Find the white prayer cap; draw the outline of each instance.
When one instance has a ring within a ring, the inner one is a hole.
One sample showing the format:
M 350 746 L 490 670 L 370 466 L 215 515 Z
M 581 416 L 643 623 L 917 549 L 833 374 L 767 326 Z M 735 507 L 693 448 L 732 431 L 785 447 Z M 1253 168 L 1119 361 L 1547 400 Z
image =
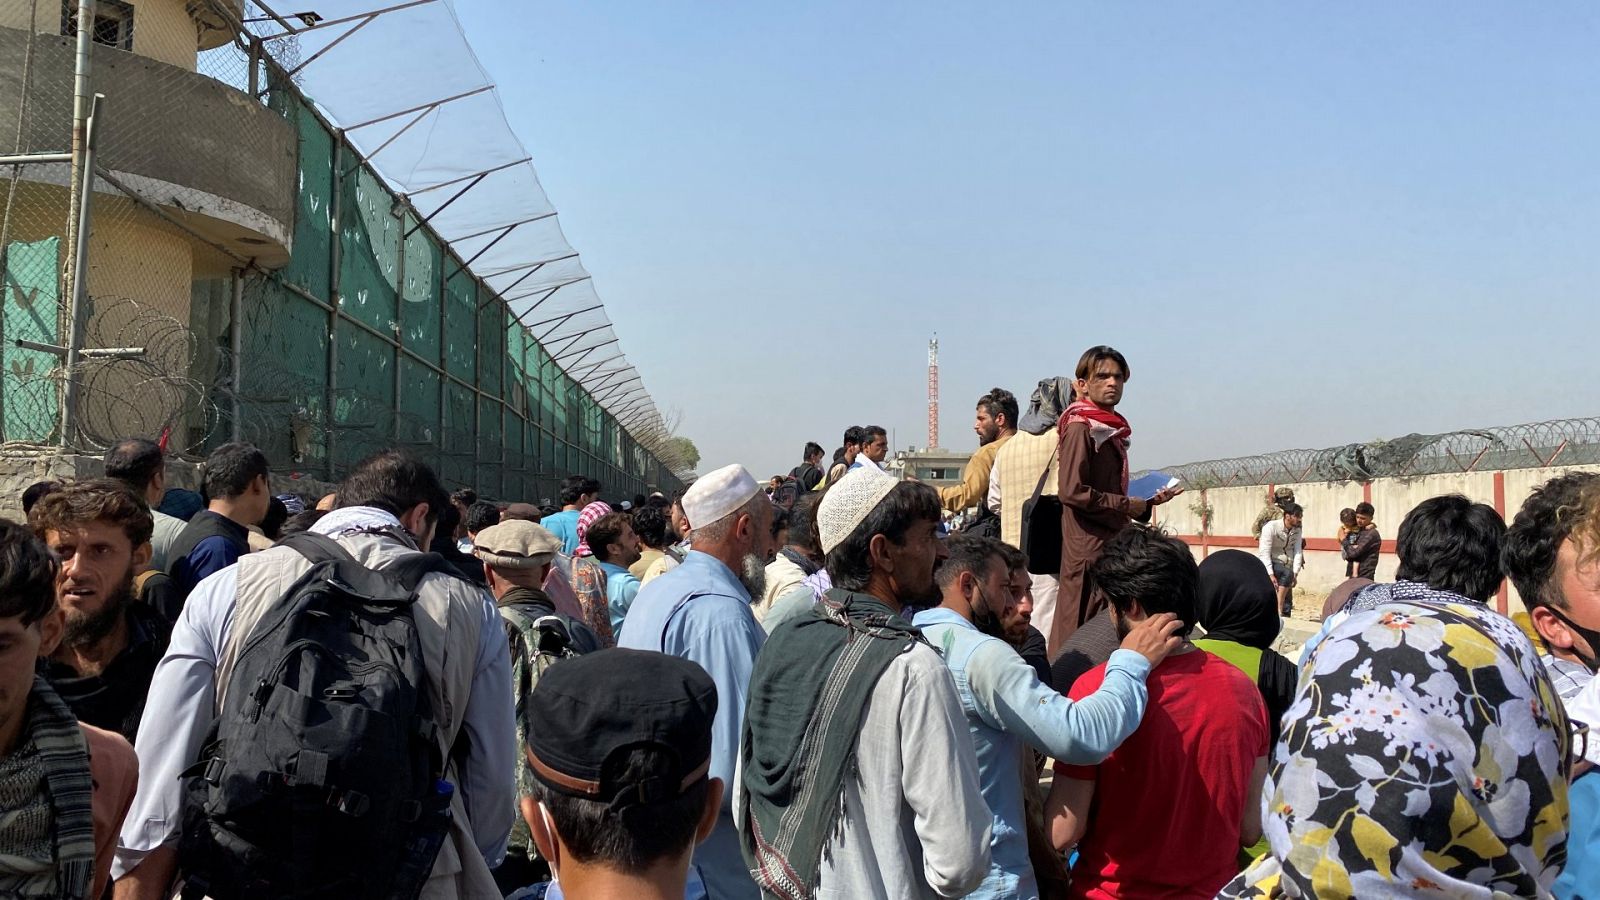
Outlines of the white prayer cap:
M 818 507 L 817 524 L 821 548 L 825 554 L 840 544 L 853 533 L 896 485 L 898 480 L 874 466 L 861 466 L 848 472 L 831 488 L 825 493 Z
M 1589 726 L 1590 732 L 1586 742 L 1580 740 L 1574 741 L 1573 752 L 1575 757 L 1579 750 L 1585 751 L 1583 758 L 1600 766 L 1600 678 L 1595 678 L 1588 683 L 1575 697 L 1566 704 L 1568 716 L 1574 723 L 1582 723 Z
M 760 490 L 756 480 L 742 465 L 732 464 L 716 470 L 698 478 L 688 489 L 682 498 L 681 505 L 692 529 L 710 525 L 745 506 Z

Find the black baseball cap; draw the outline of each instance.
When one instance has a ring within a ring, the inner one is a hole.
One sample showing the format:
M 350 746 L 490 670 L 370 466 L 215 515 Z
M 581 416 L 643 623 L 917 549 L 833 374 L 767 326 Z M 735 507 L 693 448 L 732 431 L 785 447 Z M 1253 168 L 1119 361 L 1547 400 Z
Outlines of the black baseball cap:
M 711 730 L 717 707 L 716 687 L 710 676 L 695 662 L 657 652 L 614 648 L 560 661 L 542 674 L 526 705 L 527 756 L 534 774 L 542 784 L 568 795 L 615 805 L 652 804 L 674 799 L 707 776 L 710 764 Z M 639 747 L 652 747 L 675 761 L 666 775 L 628 783 L 614 765 L 608 774 L 607 763 Z

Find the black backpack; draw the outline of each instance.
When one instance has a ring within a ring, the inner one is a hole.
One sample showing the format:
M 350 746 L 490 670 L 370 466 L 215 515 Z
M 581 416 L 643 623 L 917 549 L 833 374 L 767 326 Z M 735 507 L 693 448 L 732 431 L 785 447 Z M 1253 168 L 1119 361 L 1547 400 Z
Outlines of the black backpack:
M 179 863 L 187 882 L 185 897 L 238 898 L 409 898 L 418 895 L 448 829 L 451 786 L 442 780 L 444 760 L 428 699 L 428 679 L 412 608 L 418 583 L 428 572 L 451 572 L 438 554 L 413 554 L 380 571 L 365 568 L 329 537 L 304 532 L 282 541 L 314 564 L 242 640 L 223 706 L 197 763 L 189 769 Z

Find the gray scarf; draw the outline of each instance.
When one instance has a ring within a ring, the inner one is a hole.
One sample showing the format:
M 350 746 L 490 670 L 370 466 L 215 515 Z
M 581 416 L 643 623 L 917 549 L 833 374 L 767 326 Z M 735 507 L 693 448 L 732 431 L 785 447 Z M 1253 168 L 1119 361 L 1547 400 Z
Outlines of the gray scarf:
M 76 719 L 46 680 L 36 674 L 29 702 L 25 735 L 18 751 L 0 762 L 0 773 L 13 783 L 34 789 L 23 796 L 0 796 L 0 832 L 8 833 L 7 849 L 0 853 L 0 896 L 26 898 L 64 898 L 68 900 L 88 900 L 94 876 L 93 790 L 87 746 Z M 30 832 L 42 835 L 43 841 L 27 841 Z M 33 792 L 43 788 L 44 802 Z

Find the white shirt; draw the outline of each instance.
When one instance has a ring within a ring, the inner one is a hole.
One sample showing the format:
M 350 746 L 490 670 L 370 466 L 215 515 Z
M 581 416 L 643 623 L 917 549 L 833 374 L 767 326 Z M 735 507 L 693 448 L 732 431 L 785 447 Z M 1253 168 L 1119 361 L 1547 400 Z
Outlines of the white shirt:
M 236 563 L 202 580 L 190 595 L 172 631 L 169 648 L 154 672 L 136 746 L 140 770 L 139 788 L 123 822 L 111 877 L 119 878 L 136 867 L 150 851 L 178 840 L 185 796 L 180 774 L 198 758 L 202 743 L 216 712 L 216 665 L 229 640 L 236 607 L 239 567 Z M 515 720 L 511 710 L 509 650 L 498 611 L 486 593 L 470 696 L 462 724 L 473 751 L 460 769 L 458 789 L 469 813 L 474 841 L 491 868 L 503 860 L 516 801 L 513 776 L 516 749 Z M 321 534 L 338 528 L 339 520 L 332 513 L 312 527 Z M 500 710 L 494 700 L 503 697 L 508 708 Z M 400 525 L 390 516 L 385 524 Z
M 1302 529 L 1298 527 L 1290 531 L 1286 529 L 1282 519 L 1274 519 L 1264 524 L 1259 540 L 1257 555 L 1271 576 L 1274 561 L 1289 566 L 1292 574 L 1298 574 L 1304 566 Z

